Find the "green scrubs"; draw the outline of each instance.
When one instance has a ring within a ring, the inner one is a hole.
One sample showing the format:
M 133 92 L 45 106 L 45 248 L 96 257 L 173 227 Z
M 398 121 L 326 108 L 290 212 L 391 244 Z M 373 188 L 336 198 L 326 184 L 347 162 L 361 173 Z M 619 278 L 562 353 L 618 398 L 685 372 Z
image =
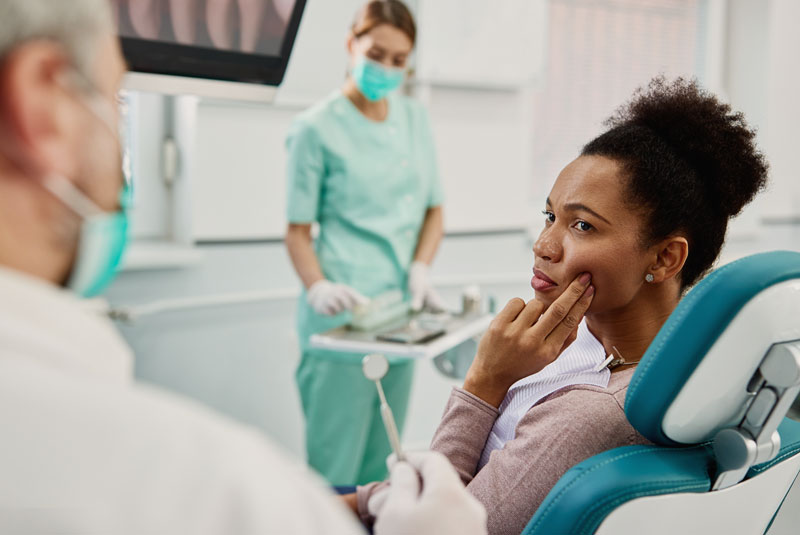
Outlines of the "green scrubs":
M 419 103 L 399 95 L 388 96 L 388 117 L 380 123 L 366 118 L 345 95 L 338 91 L 297 117 L 288 136 L 288 218 L 290 223 L 320 223 L 314 248 L 326 279 L 351 286 L 369 298 L 397 288 L 406 291 L 407 275 L 427 209 L 442 204 L 442 193 L 436 166 L 432 135 L 426 111 Z M 332 317 L 316 314 L 306 302 L 305 293 L 298 302 L 298 328 L 302 357 L 296 376 L 306 418 L 306 442 L 309 464 L 335 485 L 363 484 L 386 477 L 385 459 L 391 450 L 382 425 L 375 385 L 364 378 L 359 365 L 363 354 L 341 353 L 309 348 L 309 336 L 350 322 L 351 315 L 347 312 Z M 383 385 L 400 429 L 403 425 L 413 373 L 411 361 L 393 360 Z

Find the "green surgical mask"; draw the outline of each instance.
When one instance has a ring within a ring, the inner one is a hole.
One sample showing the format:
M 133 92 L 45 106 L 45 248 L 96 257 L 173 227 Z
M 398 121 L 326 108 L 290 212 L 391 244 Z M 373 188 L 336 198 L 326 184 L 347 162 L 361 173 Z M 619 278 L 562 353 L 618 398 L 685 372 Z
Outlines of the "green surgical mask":
M 73 265 L 67 287 L 83 297 L 92 297 L 101 294 L 111 282 L 116 274 L 129 240 L 128 235 L 129 224 L 127 210 L 129 206 L 130 189 L 126 180 L 122 189 L 120 203 L 121 209 L 114 212 L 105 212 L 65 177 L 53 175 L 47 178 L 43 184 L 51 193 L 83 219 L 76 258 Z M 108 102 L 98 95 L 93 95 L 83 100 L 88 110 L 110 129 L 112 133 L 116 131 L 113 120 L 114 110 Z
M 405 77 L 405 73 L 404 69 L 396 68 L 388 68 L 377 62 L 371 60 L 362 55 L 357 58 L 351 71 L 351 75 L 360 92 L 370 101 L 377 101 L 382 99 L 401 85 Z
M 93 297 L 102 293 L 115 277 L 128 243 L 128 217 L 126 208 L 127 200 L 121 200 L 122 209 L 115 212 L 104 212 L 69 181 L 65 177 L 51 176 L 44 183 L 46 188 L 83 219 L 79 238 L 77 256 L 67 283 L 67 287 L 83 297 Z M 126 198 L 127 187 L 121 195 Z

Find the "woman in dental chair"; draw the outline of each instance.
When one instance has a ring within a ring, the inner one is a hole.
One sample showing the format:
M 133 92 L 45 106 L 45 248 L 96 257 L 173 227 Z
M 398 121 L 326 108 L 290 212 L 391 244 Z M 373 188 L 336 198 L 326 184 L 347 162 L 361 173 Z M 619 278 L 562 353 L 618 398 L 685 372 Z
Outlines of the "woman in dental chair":
M 620 446 L 649 443 L 630 426 L 623 411 L 625 394 L 635 366 L 684 293 L 709 270 L 721 251 L 728 223 L 766 184 L 767 166 L 742 115 L 689 81 L 655 79 L 607 121 L 608 130 L 585 146 L 579 156 L 561 171 L 546 202 L 544 228 L 534 246 L 533 300 L 512 299 L 497 316 L 482 340 L 462 388 L 453 389 L 431 447 L 447 456 L 472 494 L 486 506 L 490 535 L 520 533 L 558 479 L 575 464 L 598 453 Z M 382 482 L 363 486 L 348 501 L 367 525 L 381 506 Z

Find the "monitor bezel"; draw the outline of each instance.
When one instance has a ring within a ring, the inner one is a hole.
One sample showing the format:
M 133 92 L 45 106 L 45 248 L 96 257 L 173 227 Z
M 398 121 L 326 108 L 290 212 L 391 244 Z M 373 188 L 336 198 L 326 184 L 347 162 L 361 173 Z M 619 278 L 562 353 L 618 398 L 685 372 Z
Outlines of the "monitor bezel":
M 130 71 L 147 74 L 177 76 L 191 78 L 273 86 L 278 86 L 283 80 L 297 35 L 307 0 L 297 0 L 289 19 L 279 55 L 267 55 L 239 52 L 120 36 L 121 46 Z

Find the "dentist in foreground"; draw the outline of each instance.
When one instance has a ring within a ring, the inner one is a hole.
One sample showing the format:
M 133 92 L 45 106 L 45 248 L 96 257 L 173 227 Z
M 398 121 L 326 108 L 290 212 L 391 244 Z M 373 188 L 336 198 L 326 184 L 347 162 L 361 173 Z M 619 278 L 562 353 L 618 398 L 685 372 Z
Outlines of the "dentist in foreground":
M 361 527 L 318 478 L 284 455 L 258 433 L 181 398 L 134 382 L 132 375 L 132 354 L 108 320 L 86 311 L 79 296 L 98 295 L 111 279 L 125 246 L 127 223 L 124 203 L 115 97 L 124 69 L 106 0 L 1 0 L 0 5 L 0 423 L 3 429 L 0 452 L 0 533 L 219 534 L 360 533 Z M 381 509 L 375 531 L 381 535 L 408 533 L 485 533 L 485 510 L 468 495 L 444 457 L 425 453 L 409 463 L 396 463 L 391 471 L 395 487 Z

